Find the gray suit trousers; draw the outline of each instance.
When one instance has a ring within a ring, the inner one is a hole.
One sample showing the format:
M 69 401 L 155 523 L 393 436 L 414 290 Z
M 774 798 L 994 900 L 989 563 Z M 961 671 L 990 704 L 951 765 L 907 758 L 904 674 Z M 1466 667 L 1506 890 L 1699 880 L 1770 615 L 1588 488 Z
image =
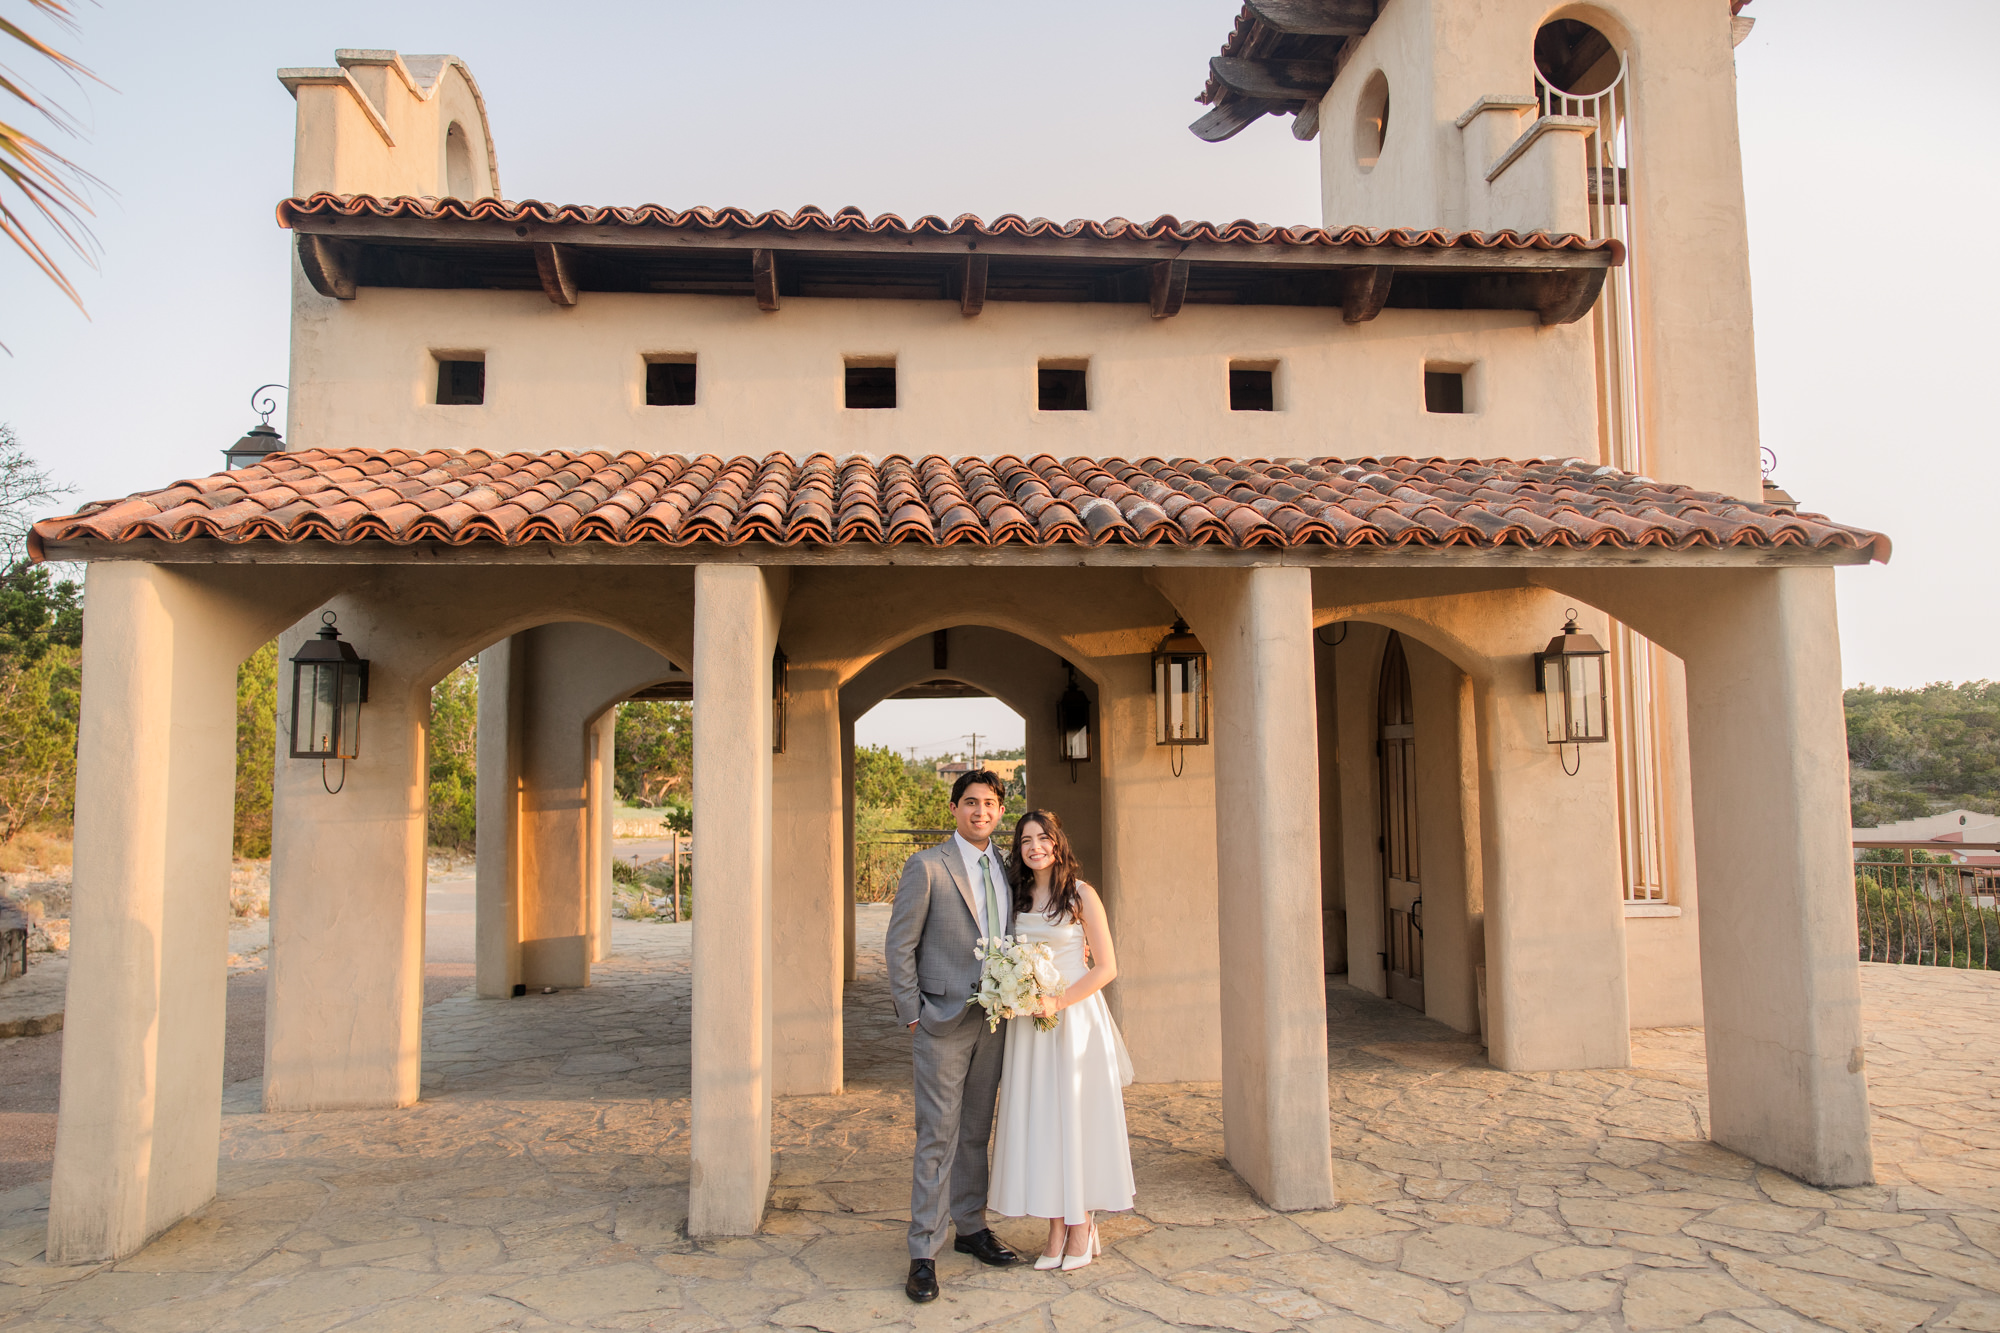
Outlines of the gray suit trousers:
M 913 1033 L 916 1138 L 909 1246 L 911 1258 L 933 1258 L 945 1247 L 948 1197 L 950 1219 L 962 1237 L 987 1228 L 988 1153 L 1004 1051 L 1006 1029 L 989 1033 L 983 1011 L 969 1008 L 960 1021 L 941 1034 L 920 1023 Z

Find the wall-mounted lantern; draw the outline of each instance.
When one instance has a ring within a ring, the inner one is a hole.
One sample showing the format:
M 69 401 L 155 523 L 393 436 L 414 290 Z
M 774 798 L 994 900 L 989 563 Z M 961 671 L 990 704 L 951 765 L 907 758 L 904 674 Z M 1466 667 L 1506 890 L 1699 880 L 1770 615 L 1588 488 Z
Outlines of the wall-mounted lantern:
M 315 638 L 304 644 L 291 660 L 294 668 L 290 757 L 317 760 L 325 761 L 336 760 L 344 761 L 358 757 L 358 724 L 361 707 L 368 699 L 369 665 L 335 628 L 336 613 L 327 610 L 322 617 L 323 625 Z
M 1156 745 L 1174 747 L 1170 752 L 1175 776 L 1181 775 L 1179 747 L 1209 743 L 1208 692 L 1208 654 L 1182 619 L 1177 618 L 1170 632 L 1152 654 Z
M 773 742 L 772 754 L 783 754 L 786 748 L 786 704 L 789 692 L 788 673 L 788 657 L 779 648 L 774 654 L 772 669 Z
M 1545 649 L 1535 655 L 1535 689 L 1545 695 L 1545 723 L 1548 743 L 1557 746 L 1609 742 L 1606 690 L 1606 663 L 1609 652 L 1592 636 L 1579 630 L 1574 609 L 1570 609 L 1562 632 L 1552 638 Z
M 267 396 L 260 400 L 259 396 L 269 389 L 287 387 L 281 384 L 268 384 L 259 387 L 251 396 L 252 410 L 259 413 L 261 420 L 232 446 L 223 450 L 227 468 L 232 470 L 261 462 L 268 454 L 285 451 L 286 446 L 279 432 L 270 425 L 269 417 L 276 409 L 275 400 Z
M 1070 763 L 1073 783 L 1077 780 L 1077 764 L 1090 761 L 1090 703 L 1087 695 L 1079 688 L 1074 668 L 1065 663 L 1068 674 L 1068 686 L 1058 700 L 1057 717 L 1060 757 Z

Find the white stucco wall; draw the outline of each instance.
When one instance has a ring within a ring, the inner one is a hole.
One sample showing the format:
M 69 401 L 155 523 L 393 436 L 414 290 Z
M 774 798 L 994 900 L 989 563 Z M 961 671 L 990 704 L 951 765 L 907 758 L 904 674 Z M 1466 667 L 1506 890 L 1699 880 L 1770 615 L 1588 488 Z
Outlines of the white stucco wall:
M 1526 212 L 1518 222 L 1486 206 L 1484 181 L 1467 169 L 1465 134 L 1484 136 L 1492 127 L 1477 122 L 1461 133 L 1455 120 L 1486 95 L 1531 96 L 1535 91 L 1533 41 L 1542 23 L 1565 17 L 1591 23 L 1630 58 L 1634 278 L 1642 333 L 1639 352 L 1649 475 L 1742 496 L 1759 494 L 1759 460 L 1747 236 L 1729 8 L 1718 0 L 1641 0 L 1551 8 L 1544 0 L 1389 0 L 1322 101 L 1320 149 L 1325 224 L 1417 227 L 1551 226 L 1563 221 Z M 1379 69 L 1389 81 L 1391 114 L 1380 161 L 1362 171 L 1354 153 L 1354 122 L 1368 79 Z M 1536 149 L 1574 160 L 1574 143 L 1550 144 Z M 1518 124 L 1525 132 L 1536 114 L 1528 110 Z
M 761 312 L 749 298 L 584 292 L 575 307 L 555 307 L 542 293 L 364 288 L 351 303 L 319 297 L 294 267 L 295 312 L 288 439 L 292 448 L 635 449 L 663 453 L 761 454 L 769 451 L 1146 457 L 1444 455 L 1594 457 L 1598 431 L 1587 326 L 1540 327 L 1533 312 L 1385 310 L 1374 322 L 1348 326 L 1332 308 L 1190 306 L 1172 320 L 1152 320 L 1145 306 L 995 302 L 970 320 L 953 303 L 787 298 L 781 311 Z M 843 407 L 844 357 L 895 357 L 897 408 L 856 411 Z M 685 407 L 646 406 L 644 357 L 670 353 L 698 356 L 697 404 Z M 1089 411 L 1037 411 L 1038 361 L 1089 358 Z M 486 402 L 476 406 L 436 405 L 437 351 L 480 353 L 486 362 Z M 1231 360 L 1277 361 L 1277 412 L 1229 411 L 1227 374 Z M 1425 361 L 1474 366 L 1467 414 L 1427 414 L 1423 405 Z

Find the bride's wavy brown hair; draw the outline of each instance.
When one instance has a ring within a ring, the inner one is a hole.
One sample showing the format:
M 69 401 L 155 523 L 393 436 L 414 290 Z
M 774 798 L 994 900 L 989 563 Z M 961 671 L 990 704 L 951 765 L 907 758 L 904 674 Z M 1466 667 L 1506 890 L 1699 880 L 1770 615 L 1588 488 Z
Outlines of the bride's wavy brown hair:
M 1051 895 L 1045 917 L 1054 922 L 1073 922 L 1080 919 L 1081 903 L 1078 872 L 1080 867 L 1060 820 L 1053 812 L 1030 808 L 1017 821 L 1006 869 L 1013 888 L 1013 910 L 1018 915 L 1028 913 L 1033 907 L 1035 872 L 1025 864 L 1021 852 L 1022 835 L 1031 821 L 1038 824 L 1053 842 L 1054 863 L 1051 869 Z

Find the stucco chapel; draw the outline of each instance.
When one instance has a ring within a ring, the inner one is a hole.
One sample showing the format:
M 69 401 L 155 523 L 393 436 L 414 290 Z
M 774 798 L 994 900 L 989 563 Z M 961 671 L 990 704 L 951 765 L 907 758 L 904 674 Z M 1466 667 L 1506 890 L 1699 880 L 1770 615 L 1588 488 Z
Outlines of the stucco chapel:
M 1109 994 L 1141 1082 L 1220 1081 L 1228 1162 L 1275 1209 L 1332 1205 L 1326 994 L 1332 976 L 1476 1035 L 1502 1070 L 1623 1067 L 1634 1027 L 1704 1026 L 1714 1141 L 1820 1185 L 1869 1180 L 1833 568 L 1888 558 L 1887 539 L 1805 511 L 1761 476 L 1734 60 L 1742 0 L 1257 0 L 1216 15 L 1223 54 L 1185 53 L 1207 152 L 1267 116 L 1319 150 L 1322 224 L 1087 221 L 547 204 L 505 196 L 479 84 L 458 58 L 341 49 L 330 66 L 278 71 L 298 103 L 294 190 L 275 210 L 294 243 L 289 415 L 280 448 L 37 525 L 38 558 L 88 562 L 71 980 L 47 1255 L 55 1263 L 124 1256 L 213 1197 L 218 1174 L 237 665 L 266 641 L 368 661 L 333 724 L 285 708 L 276 776 L 264 1102 L 268 1110 L 394 1108 L 419 1098 L 423 1015 L 426 729 L 431 685 L 479 656 L 477 993 L 496 1006 L 543 987 L 587 987 L 610 942 L 611 725 L 621 700 L 669 688 L 695 701 L 691 1233 L 756 1231 L 770 1185 L 773 1099 L 842 1089 L 842 990 L 853 969 L 853 726 L 877 701 L 940 681 L 1002 699 L 1028 720 L 1030 801 L 1061 811 L 1118 931 L 1121 975 Z

